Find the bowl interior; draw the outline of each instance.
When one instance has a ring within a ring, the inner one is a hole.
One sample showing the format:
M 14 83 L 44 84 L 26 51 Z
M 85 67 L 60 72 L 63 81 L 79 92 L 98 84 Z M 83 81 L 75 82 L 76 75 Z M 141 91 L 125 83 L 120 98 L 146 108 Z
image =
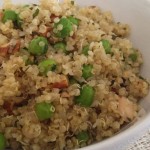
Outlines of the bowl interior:
M 150 31 L 149 27 L 150 23 L 150 1 L 148 0 L 139 0 L 141 1 L 133 0 L 125 0 L 127 1 L 121 0 L 76 0 L 77 3 L 81 6 L 95 5 L 100 7 L 103 10 L 107 10 L 111 11 L 116 21 L 123 22 L 129 24 L 131 28 L 131 34 L 130 38 L 133 43 L 134 47 L 137 47 L 142 53 L 144 59 L 144 63 L 141 69 L 141 72 L 143 76 L 149 80 L 150 78 L 150 69 L 149 65 L 150 61 L 149 55 L 150 57 Z M 134 124 L 134 125 L 118 135 L 115 136 L 105 141 L 93 145 L 82 149 L 91 150 L 97 150 L 101 148 L 104 150 L 107 149 L 105 150 L 112 148 L 110 149 L 114 150 L 118 148 L 120 150 L 124 147 L 122 146 L 125 145 L 137 137 L 150 126 L 150 93 L 148 96 L 143 99 L 140 103 L 141 106 L 146 110 L 146 114 Z M 16 0 L 11 0 L 15 3 L 38 3 L 38 0 L 26 0 L 22 1 Z M 2 5 L 2 1 L 0 1 L 0 6 Z
M 125 0 L 100 0 L 102 1 L 96 0 L 76 0 L 79 5 L 83 6 L 94 5 L 99 6 L 102 10 L 111 11 L 115 20 L 116 21 L 125 23 L 129 24 L 131 28 L 131 32 L 130 39 L 132 42 L 134 47 L 139 48 L 142 53 L 144 61 L 144 63 L 141 69 L 141 73 L 149 82 L 150 80 L 150 68 L 149 66 L 150 62 L 150 58 L 149 60 L 150 53 L 149 49 L 150 45 L 149 38 L 150 40 L 150 32 L 149 28 L 150 20 L 150 1 L 148 0 L 140 0 L 142 1 L 132 0 L 133 1 L 128 0 L 124 1 Z M 108 150 L 111 148 L 113 150 L 120 149 L 118 150 L 124 149 L 124 146 L 135 140 L 147 129 L 150 124 L 150 108 L 149 110 L 150 104 L 150 94 L 149 92 L 148 96 L 143 99 L 140 103 L 140 104 L 144 109 L 147 113 L 141 118 L 132 126 L 126 130 L 119 134 L 107 140 L 100 143 L 99 146 L 95 146 L 94 148 L 90 147 L 88 148 L 91 149 L 98 149 L 100 148 Z
M 150 41 L 149 43 L 150 35 L 149 25 L 150 23 L 150 0 L 143 0 L 139 1 L 135 0 L 129 1 L 131 0 L 122 1 L 124 0 L 100 0 L 102 1 L 96 0 L 76 0 L 79 5 L 83 6 L 94 5 L 99 6 L 102 10 L 107 11 L 111 11 L 115 20 L 115 21 L 120 22 L 126 23 L 130 25 L 131 29 L 131 33 L 130 38 L 132 42 L 134 47 L 138 48 L 142 53 L 144 61 L 144 63 L 141 69 L 141 73 L 149 82 L 150 80 L 150 68 L 149 66 L 150 62 L 149 58 L 150 54 Z M 142 102 L 141 100 L 141 104 L 148 113 L 150 112 L 149 105 L 150 107 L 150 93 Z
M 115 20 L 116 21 L 125 23 L 129 24 L 131 28 L 131 32 L 130 39 L 132 42 L 134 47 L 139 48 L 142 53 L 144 61 L 144 63 L 141 69 L 141 73 L 149 82 L 150 80 L 150 66 L 149 68 L 150 60 L 149 58 L 150 54 L 150 49 L 149 51 L 150 43 L 149 41 L 150 37 L 150 32 L 149 28 L 150 20 L 150 1 L 148 0 L 140 0 L 142 1 L 132 0 L 133 1 L 128 0 L 124 1 L 125 0 L 100 0 L 102 1 L 96 0 L 76 0 L 78 4 L 79 4 L 83 6 L 94 5 L 99 6 L 102 10 L 111 11 Z M 95 148 L 89 147 L 89 149 L 98 149 L 100 148 L 108 150 L 111 148 L 113 150 L 120 149 L 118 150 L 124 149 L 125 145 L 128 145 L 130 142 L 135 140 L 149 127 L 150 123 L 150 92 L 140 103 L 140 104 L 144 109 L 147 113 L 141 118 L 132 126 L 129 128 L 125 130 L 121 133 L 107 140 L 100 143 L 99 146 L 95 146 Z

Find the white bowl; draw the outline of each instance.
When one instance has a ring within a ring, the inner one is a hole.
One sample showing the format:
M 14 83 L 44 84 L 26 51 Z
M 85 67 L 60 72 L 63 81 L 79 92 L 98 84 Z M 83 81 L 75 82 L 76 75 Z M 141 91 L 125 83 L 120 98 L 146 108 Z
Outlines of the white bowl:
M 148 79 L 150 79 L 150 69 L 149 65 L 150 61 L 150 0 L 98 0 L 76 0 L 77 3 L 82 6 L 93 5 L 99 6 L 100 7 L 104 10 L 110 10 L 113 14 L 114 17 L 116 21 L 127 23 L 131 26 L 131 34 L 130 38 L 134 45 L 134 47 L 136 47 L 140 49 L 143 55 L 144 60 L 144 64 L 141 70 L 142 75 Z M 150 94 L 148 96 L 141 101 L 140 105 L 145 109 L 146 113 L 143 117 L 139 119 L 136 123 L 120 133 L 108 139 L 98 143 L 89 146 L 81 149 L 84 150 L 116 150 L 125 150 L 125 147 L 130 143 L 135 140 L 140 136 L 149 128 L 150 128 Z M 11 0 L 15 3 L 38 3 L 38 0 Z M 2 0 L 0 0 L 0 7 L 2 4 Z

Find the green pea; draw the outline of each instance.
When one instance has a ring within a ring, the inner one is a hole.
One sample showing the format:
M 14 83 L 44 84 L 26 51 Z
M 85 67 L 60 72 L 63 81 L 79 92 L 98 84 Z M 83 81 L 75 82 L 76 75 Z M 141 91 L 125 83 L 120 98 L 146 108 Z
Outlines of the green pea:
M 48 42 L 46 38 L 42 37 L 37 37 L 33 39 L 29 44 L 29 48 L 28 49 L 31 54 L 36 55 L 41 55 L 46 53 L 48 49 Z
M 56 50 L 59 50 L 65 53 L 66 55 L 67 51 L 66 48 L 66 44 L 62 42 L 59 42 L 55 44 L 54 47 Z
M 138 57 L 137 53 L 133 53 L 129 55 L 129 57 L 134 63 L 136 61 Z
M 89 45 L 85 45 L 87 46 L 84 46 L 82 50 L 82 54 L 85 54 L 83 55 L 88 56 L 88 52 L 90 49 L 89 50 Z
M 75 98 L 75 103 L 81 106 L 86 107 L 90 107 L 92 105 L 94 98 L 95 91 L 94 91 L 93 87 L 92 87 L 88 85 L 84 86 L 83 87 L 80 91 L 80 95 L 76 97 Z
M 65 18 L 61 18 L 59 22 L 54 24 L 54 28 L 56 31 L 56 36 L 60 38 L 64 38 L 68 36 L 70 36 L 71 31 L 73 31 L 73 25 L 70 21 L 69 19 Z M 62 25 L 62 30 L 59 30 L 57 29 L 58 27 L 59 26 Z
M 80 144 L 87 142 L 89 139 L 89 135 L 87 131 L 83 131 L 77 134 L 79 135 L 76 136 L 79 143 Z
M 78 26 L 79 24 L 80 19 L 79 21 L 79 19 L 72 17 L 74 16 L 70 16 L 68 17 L 69 21 Z
M 11 10 L 5 10 L 3 15 L 2 22 L 4 23 L 8 21 L 8 20 L 12 20 L 12 22 L 13 22 L 15 27 L 21 29 L 22 21 L 19 16 L 15 11 Z
M 55 111 L 55 109 L 53 105 L 45 102 L 40 102 L 42 103 L 37 103 L 35 106 L 35 112 L 39 120 L 41 121 L 49 119 L 52 117 Z
M 88 79 L 88 78 L 93 76 L 92 72 L 93 66 L 94 65 L 83 65 L 82 74 L 82 76 L 85 80 Z
M 57 65 L 55 61 L 56 60 L 50 59 L 45 59 L 47 60 L 43 60 L 43 61 L 39 63 L 38 67 L 41 74 L 46 75 L 47 75 L 48 71 L 54 71 L 55 70 Z
M 39 13 L 39 9 L 37 8 L 33 14 L 33 18 L 35 18 Z
M 108 40 L 104 40 L 104 39 L 101 41 L 106 53 L 106 54 L 110 54 L 111 52 L 111 46 Z
M 4 23 L 9 20 L 12 20 L 13 22 L 17 20 L 17 15 L 15 11 L 11 10 L 5 10 L 3 14 L 2 22 Z
M 0 150 L 5 150 L 6 146 L 6 140 L 3 134 L 1 132 L 0 135 Z

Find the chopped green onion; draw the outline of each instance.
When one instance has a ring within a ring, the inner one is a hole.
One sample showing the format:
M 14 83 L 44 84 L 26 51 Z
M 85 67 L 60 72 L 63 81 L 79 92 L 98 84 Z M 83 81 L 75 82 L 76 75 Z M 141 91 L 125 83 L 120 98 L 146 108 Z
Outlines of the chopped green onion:
M 87 131 L 83 131 L 77 134 L 79 135 L 76 136 L 78 140 L 79 144 L 81 144 L 87 142 L 89 139 L 89 135 Z
M 111 46 L 108 40 L 104 40 L 104 39 L 101 41 L 106 53 L 106 54 L 110 54 L 111 52 Z
M 14 21 L 14 25 L 16 26 L 16 28 L 22 29 L 22 25 L 23 21 L 20 19 L 19 15 L 17 15 L 17 19 L 15 23 Z
M 39 9 L 37 8 L 33 14 L 33 18 L 35 18 L 39 13 Z
M 129 55 L 129 57 L 134 63 L 136 61 L 138 57 L 137 53 L 133 53 Z
M 55 44 L 54 47 L 57 51 L 58 50 L 63 51 L 66 55 L 67 51 L 66 48 L 66 44 L 62 42 L 59 42 Z
M 92 72 L 93 66 L 94 65 L 83 65 L 82 74 L 82 76 L 85 80 L 88 79 L 88 78 L 93 76 Z
M 6 140 L 3 134 L 1 132 L 0 135 L 0 150 L 5 150 L 6 146 Z
M 72 17 L 74 16 L 70 16 L 68 17 L 69 21 L 78 26 L 79 24 L 80 19 L 79 21 L 79 19 Z

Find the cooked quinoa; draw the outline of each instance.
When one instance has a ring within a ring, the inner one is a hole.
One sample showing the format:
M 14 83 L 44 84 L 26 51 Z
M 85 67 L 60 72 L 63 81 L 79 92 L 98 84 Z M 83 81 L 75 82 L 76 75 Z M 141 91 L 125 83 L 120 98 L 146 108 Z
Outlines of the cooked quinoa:
M 148 82 L 140 76 L 140 67 L 143 62 L 142 56 L 139 50 L 134 47 L 128 38 L 130 30 L 128 25 L 114 21 L 111 12 L 104 12 L 96 6 L 92 6 L 80 8 L 74 1 L 66 0 L 62 3 L 58 3 L 57 0 L 41 0 L 39 5 L 14 5 L 8 0 L 6 0 L 0 12 L 0 150 L 8 147 L 14 150 L 70 150 L 86 146 L 112 136 L 120 130 L 125 125 L 136 119 L 140 108 L 138 102 L 147 95 L 149 88 Z

